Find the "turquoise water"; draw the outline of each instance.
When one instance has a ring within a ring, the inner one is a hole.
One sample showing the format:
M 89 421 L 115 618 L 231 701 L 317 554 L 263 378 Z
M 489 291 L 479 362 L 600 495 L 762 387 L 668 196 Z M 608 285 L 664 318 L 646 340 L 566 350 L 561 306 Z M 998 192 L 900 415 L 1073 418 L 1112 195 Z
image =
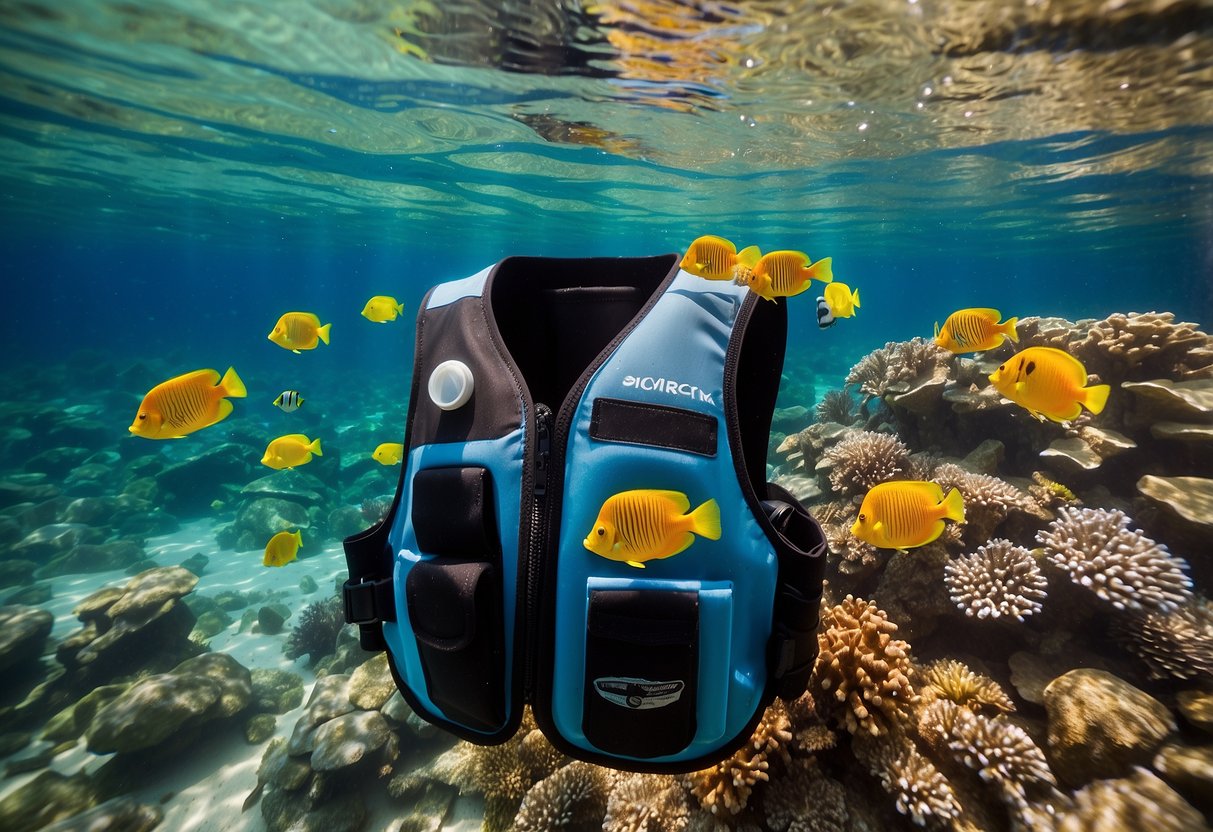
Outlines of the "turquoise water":
M 378 442 L 401 441 L 412 364 L 414 315 L 427 288 L 512 256 L 633 256 L 683 251 L 701 233 L 833 259 L 834 275 L 862 292 L 859 315 L 819 331 L 810 295 L 793 300 L 782 406 L 808 408 L 778 424 L 769 460 L 773 474 L 800 475 L 775 447 L 814 421 L 813 406 L 868 352 L 932 332 L 933 324 L 963 306 L 997 307 L 1006 316 L 1101 320 L 1115 313 L 1166 311 L 1208 333 L 1213 316 L 1213 18 L 1205 4 L 964 4 L 871 0 L 844 4 L 631 2 L 527 4 L 164 2 L 147 4 L 66 2 L 0 4 L 0 240 L 6 315 L 0 361 L 0 478 L 6 485 L 0 560 L 10 564 L 0 598 L 54 613 L 42 668 L 14 687 L 0 714 L 5 753 L 20 761 L 54 748 L 54 756 L 7 771 L 0 796 L 18 794 L 41 768 L 95 774 L 108 753 L 66 748 L 39 736 L 45 722 L 95 687 L 167 670 L 185 655 L 80 680 L 21 710 L 20 701 L 56 665 L 56 645 L 80 624 L 71 608 L 93 590 L 122 585 L 142 566 L 171 566 L 200 551 L 212 562 L 187 600 L 196 619 L 222 591 L 257 591 L 208 644 L 253 668 L 288 668 L 310 686 L 327 668 L 281 657 L 285 631 L 249 647 L 239 617 L 278 599 L 293 614 L 326 597 L 343 567 L 338 541 L 366 519 L 362 502 L 393 493 L 399 471 L 368 460 Z M 323 438 L 326 454 L 298 470 L 315 478 L 282 486 L 310 514 L 300 561 L 265 577 L 257 545 L 233 532 L 251 498 L 240 490 L 270 472 L 256 463 L 269 438 L 300 430 Z M 191 369 L 236 367 L 250 391 L 226 421 L 179 441 L 153 443 L 126 434 L 139 402 L 152 385 Z M 1114 387 L 1114 425 L 1141 443 L 1133 462 L 1070 478 L 1086 489 L 1086 503 L 1152 519 L 1133 487 L 1142 474 L 1208 477 L 1206 446 L 1150 445 L 1149 424 L 1123 422 L 1122 377 L 1100 377 Z M 1178 726 L 1167 741 L 1208 750 L 1207 729 L 1179 714 L 1178 694 L 1209 683 L 1151 679 L 1105 633 L 1116 614 L 1097 608 L 1075 632 L 1125 680 L 1151 691 Z M 136 543 L 140 556 L 84 568 L 92 549 L 46 572 L 75 546 L 21 547 L 37 530 L 79 519 L 66 510 L 72 500 L 94 501 L 81 544 Z M 155 804 L 164 792 L 231 788 L 237 805 L 259 782 L 247 764 L 239 782 L 173 770 L 143 789 L 99 785 L 76 809 L 125 793 Z M 256 808 L 243 813 L 184 799 L 162 801 L 166 828 L 275 828 Z M 332 325 L 332 344 L 297 356 L 265 340 L 279 314 L 309 309 Z M 1055 432 L 1010 421 L 1012 458 L 993 474 L 1025 484 Z M 1056 620 L 1024 634 L 987 634 L 986 671 L 1009 689 L 1011 642 L 1071 631 Z M 1194 564 L 1212 553 L 1202 533 L 1160 522 L 1145 529 Z M 232 461 L 182 486 L 162 471 L 229 443 Z M 224 762 L 261 761 L 265 740 L 246 744 L 237 728 L 208 752 Z M 358 316 L 368 297 L 383 294 L 404 302 L 403 319 L 377 326 Z M 925 427 L 890 420 L 914 451 L 955 454 Z M 840 783 L 867 758 L 845 744 L 818 762 Z M 1045 706 L 1019 692 L 1016 703 L 1038 744 L 1047 746 Z M 368 797 L 370 829 L 413 805 L 379 791 Z M 975 657 L 983 648 L 924 636 L 926 658 Z M 879 824 L 911 824 L 872 778 L 867 795 L 889 805 Z M 287 388 L 308 399 L 298 414 L 283 414 L 270 403 Z M 329 671 L 349 672 L 367 657 L 349 650 Z M 437 757 L 442 743 L 427 737 L 414 760 Z M 276 729 L 288 737 L 298 715 L 287 708 Z M 1015 528 L 1027 546 L 1045 520 Z M 870 596 L 878 578 L 841 589 Z M 471 829 L 484 804 L 459 809 Z M 298 587 L 303 573 L 320 583 L 319 595 Z M 1133 763 L 1165 769 L 1144 752 Z

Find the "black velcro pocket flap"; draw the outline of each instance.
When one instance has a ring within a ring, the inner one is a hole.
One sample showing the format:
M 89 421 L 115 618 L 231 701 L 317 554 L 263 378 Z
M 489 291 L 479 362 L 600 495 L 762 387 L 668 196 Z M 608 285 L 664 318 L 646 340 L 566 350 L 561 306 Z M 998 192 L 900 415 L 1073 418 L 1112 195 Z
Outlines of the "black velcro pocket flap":
M 491 475 L 486 468 L 475 466 L 424 469 L 415 474 L 412 485 L 412 522 L 419 550 L 426 554 L 482 560 L 495 560 L 500 548 L 496 530 Z
M 495 570 L 491 564 L 480 562 L 425 561 L 417 564 L 409 571 L 406 581 L 406 593 L 410 622 L 418 641 L 434 649 L 449 652 L 465 649 L 475 639 L 477 632 L 477 612 L 487 599 L 477 599 L 482 587 L 495 587 Z
M 593 404 L 589 436 L 599 440 L 660 447 L 708 456 L 715 456 L 717 447 L 717 419 L 713 416 L 682 408 L 607 398 L 597 398 Z

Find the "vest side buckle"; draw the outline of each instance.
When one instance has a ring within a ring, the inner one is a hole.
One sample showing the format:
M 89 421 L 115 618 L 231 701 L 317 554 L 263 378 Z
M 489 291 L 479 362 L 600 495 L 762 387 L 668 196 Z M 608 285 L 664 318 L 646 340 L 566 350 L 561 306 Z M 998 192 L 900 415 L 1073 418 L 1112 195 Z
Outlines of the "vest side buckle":
M 372 625 L 387 621 L 396 621 L 396 615 L 393 578 L 348 580 L 344 582 L 342 595 L 345 619 L 347 623 L 362 625 Z

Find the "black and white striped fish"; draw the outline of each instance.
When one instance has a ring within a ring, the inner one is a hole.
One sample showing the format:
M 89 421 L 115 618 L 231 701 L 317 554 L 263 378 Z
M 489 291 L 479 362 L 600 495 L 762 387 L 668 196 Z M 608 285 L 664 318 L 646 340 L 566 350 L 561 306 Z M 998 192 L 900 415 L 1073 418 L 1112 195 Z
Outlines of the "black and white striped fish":
M 828 328 L 834 325 L 836 321 L 835 317 L 829 305 L 824 297 L 818 297 L 816 300 L 816 315 L 819 328 L 824 329 Z
M 300 407 L 305 401 L 299 392 L 294 390 L 284 390 L 272 403 L 283 411 L 289 413 L 294 411 Z

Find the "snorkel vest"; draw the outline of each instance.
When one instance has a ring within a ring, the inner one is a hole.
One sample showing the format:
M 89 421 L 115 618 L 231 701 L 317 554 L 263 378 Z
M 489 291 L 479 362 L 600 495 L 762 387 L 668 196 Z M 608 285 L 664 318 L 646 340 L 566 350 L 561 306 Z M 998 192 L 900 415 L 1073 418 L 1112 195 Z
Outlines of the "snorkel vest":
M 765 480 L 769 428 L 783 363 L 787 323 L 785 302 L 771 303 L 732 283 L 708 281 L 679 270 L 676 255 L 641 258 L 560 259 L 512 257 L 478 274 L 432 288 L 419 311 L 402 474 L 393 505 L 380 525 L 344 541 L 350 577 L 343 588 L 347 621 L 358 624 L 364 649 L 387 650 L 390 668 L 405 699 L 420 716 L 473 743 L 494 745 L 512 737 L 528 703 L 542 731 L 558 749 L 572 757 L 627 770 L 672 773 L 701 769 L 722 759 L 747 740 L 773 696 L 795 697 L 804 690 L 817 651 L 816 628 L 826 547 L 819 527 L 792 496 Z M 720 515 L 720 539 L 694 533 L 684 550 L 635 565 L 590 552 L 586 541 L 611 496 L 643 489 L 681 493 L 692 507 L 715 499 Z

